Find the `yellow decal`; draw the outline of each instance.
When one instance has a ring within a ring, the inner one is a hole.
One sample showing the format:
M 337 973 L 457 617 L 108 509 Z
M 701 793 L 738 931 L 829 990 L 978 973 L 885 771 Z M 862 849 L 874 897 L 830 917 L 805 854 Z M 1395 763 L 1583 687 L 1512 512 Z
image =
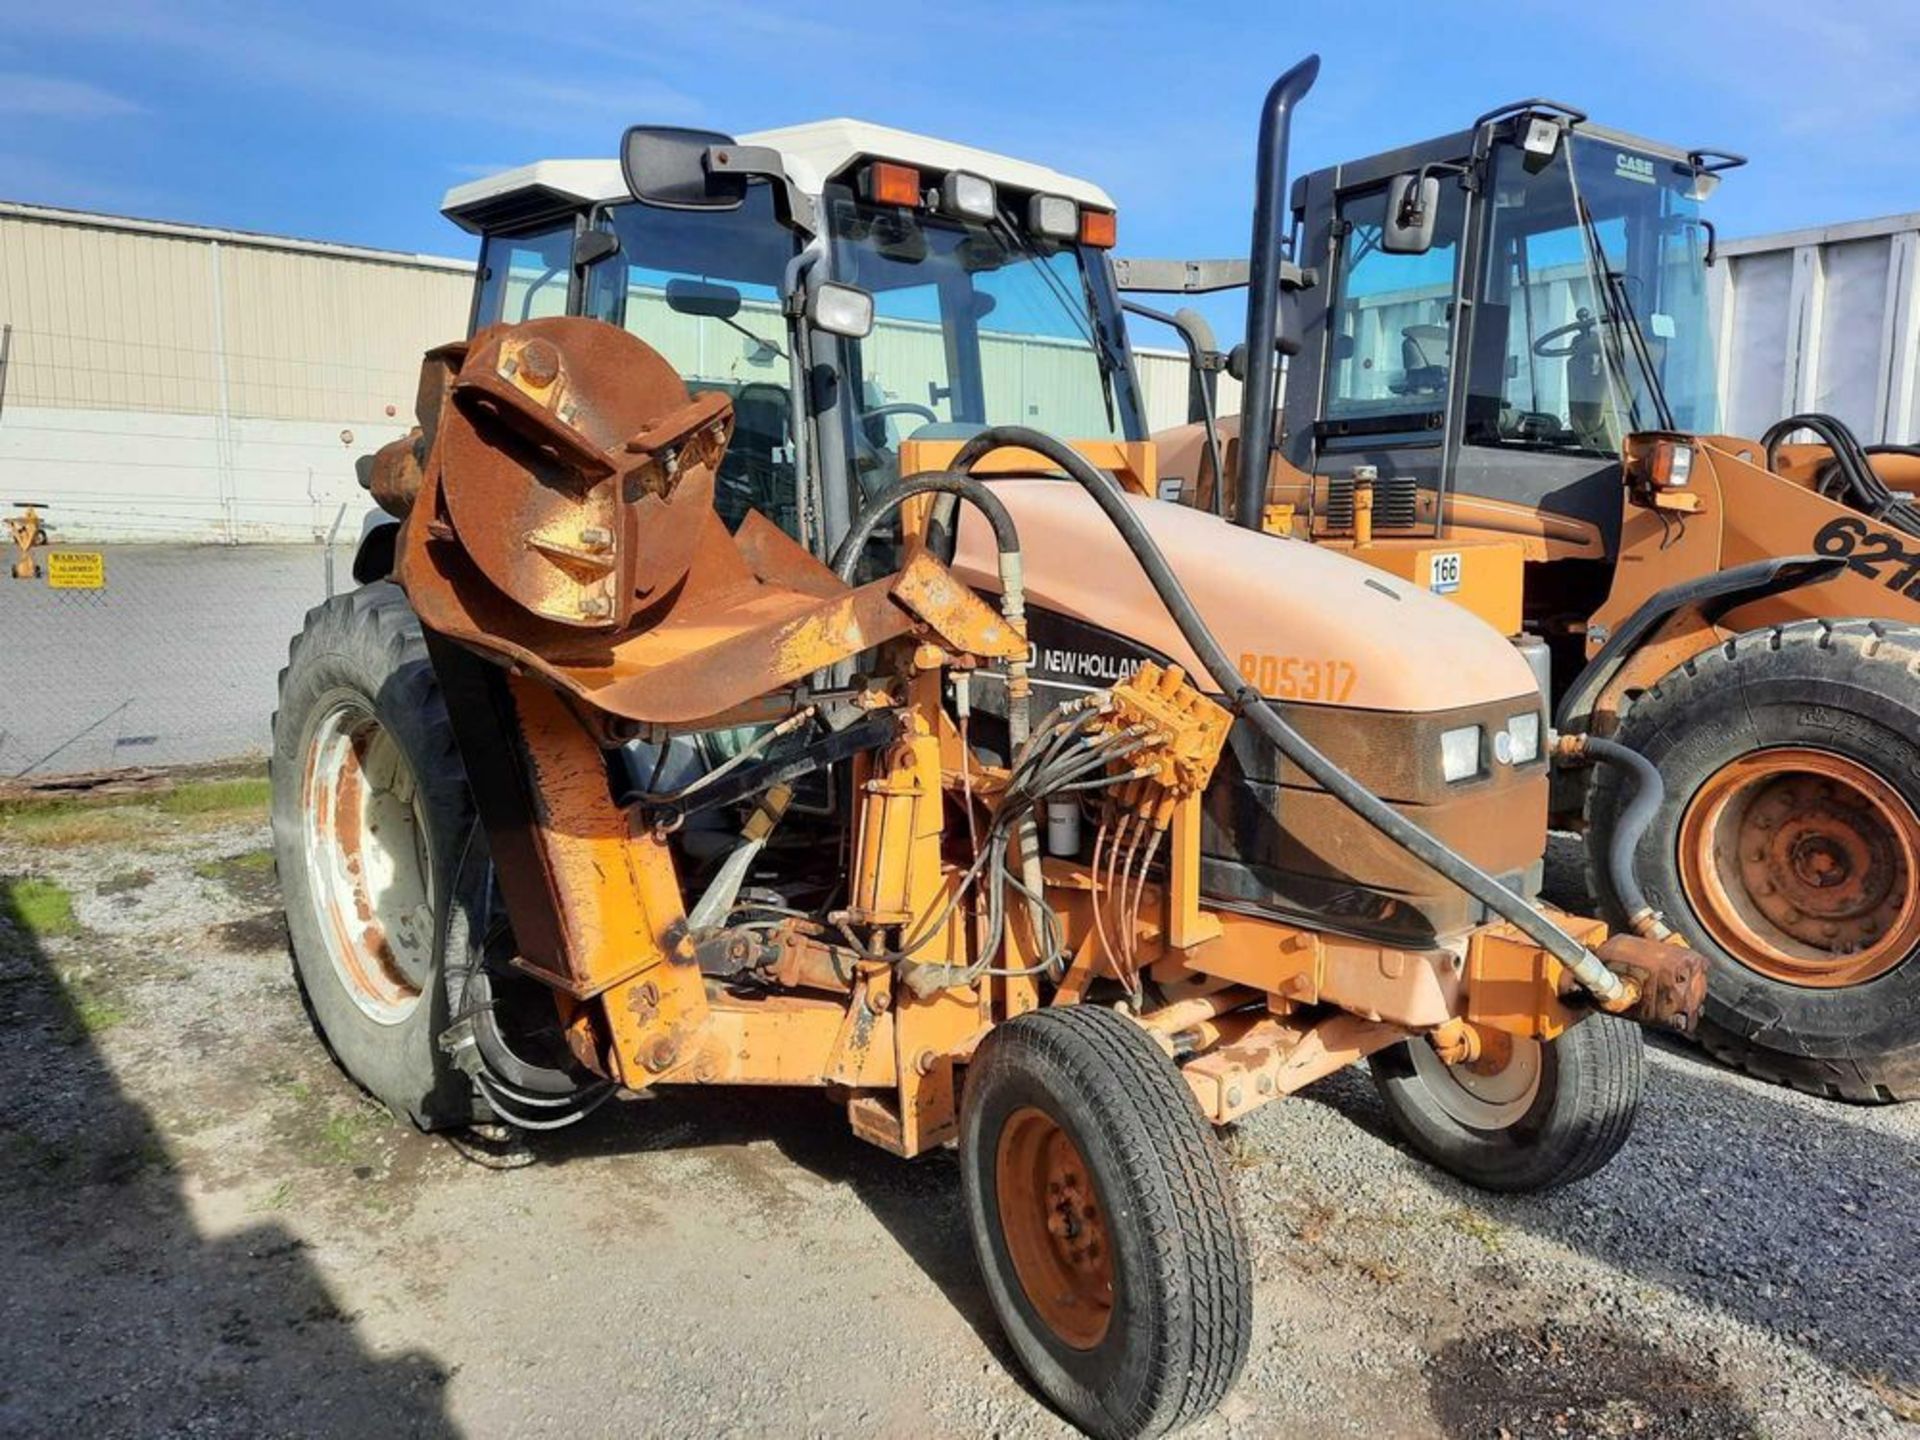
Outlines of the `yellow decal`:
M 1239 673 L 1264 696 L 1275 699 L 1343 703 L 1350 697 L 1356 680 L 1356 669 L 1350 662 L 1334 659 L 1323 660 L 1244 653 L 1239 658 Z
M 51 588 L 80 589 L 103 589 L 105 584 L 104 554 L 97 552 L 50 552 L 45 556 L 47 585 Z

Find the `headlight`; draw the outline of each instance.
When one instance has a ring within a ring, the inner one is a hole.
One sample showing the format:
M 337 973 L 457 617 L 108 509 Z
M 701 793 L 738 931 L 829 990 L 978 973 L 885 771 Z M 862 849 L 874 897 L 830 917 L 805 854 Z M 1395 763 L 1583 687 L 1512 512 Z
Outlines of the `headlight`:
M 1028 227 L 1032 232 L 1043 237 L 1070 241 L 1077 238 L 1079 229 L 1078 207 L 1070 198 L 1044 194 L 1034 194 L 1029 201 Z
M 1478 776 L 1481 769 L 1482 730 L 1477 724 L 1443 732 L 1441 739 L 1442 776 L 1450 784 Z
M 981 221 L 990 221 L 996 213 L 996 193 L 992 182 L 980 176 L 962 171 L 952 171 L 944 178 L 941 188 L 941 207 L 944 213 L 960 218 Z
M 1509 763 L 1516 765 L 1529 763 L 1537 759 L 1540 753 L 1540 717 L 1538 712 L 1528 712 L 1508 718 L 1506 730 L 1510 743 L 1510 754 Z

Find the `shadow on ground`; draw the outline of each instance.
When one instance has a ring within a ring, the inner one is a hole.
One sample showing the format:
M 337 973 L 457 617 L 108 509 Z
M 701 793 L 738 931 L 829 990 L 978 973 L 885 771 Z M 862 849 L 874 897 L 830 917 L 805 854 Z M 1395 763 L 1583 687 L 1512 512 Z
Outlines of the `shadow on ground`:
M 454 1433 L 443 1406 L 447 1372 L 428 1355 L 369 1353 L 297 1238 L 271 1218 L 248 1218 L 230 1233 L 211 1237 L 198 1231 L 159 1133 L 146 1112 L 123 1093 L 92 1038 L 110 1020 L 85 993 L 64 983 L 51 958 L 13 911 L 14 881 L 0 875 L 0 1038 L 9 1083 L 0 1087 L 0 1204 L 10 1218 L 0 1235 L 0 1273 L 5 1273 L 7 1358 L 0 1370 L 0 1432 L 9 1435 L 434 1436 Z
M 1920 1173 L 1920 1151 L 1856 1120 L 1846 1107 L 1780 1099 L 1663 1039 L 1650 1053 L 1646 1097 L 1633 1138 L 1608 1168 L 1563 1190 L 1535 1196 L 1493 1196 L 1433 1172 L 1436 1187 L 1505 1224 L 1541 1235 L 1640 1280 L 1730 1315 L 1843 1371 L 1912 1385 L 1920 1376 L 1920 1220 L 1910 1200 Z M 1368 1132 L 1398 1144 L 1389 1118 L 1366 1074 L 1354 1069 L 1304 1092 Z M 1751 1173 L 1764 1157 L 1766 1184 Z

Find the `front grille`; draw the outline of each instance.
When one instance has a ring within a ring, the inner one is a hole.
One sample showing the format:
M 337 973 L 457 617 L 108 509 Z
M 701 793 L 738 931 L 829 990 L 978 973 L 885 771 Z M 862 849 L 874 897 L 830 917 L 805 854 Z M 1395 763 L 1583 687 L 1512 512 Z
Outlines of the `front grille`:
M 1376 531 L 1410 530 L 1415 527 L 1418 516 L 1418 481 L 1413 475 L 1380 477 L 1374 481 L 1373 525 Z M 1354 482 L 1351 476 L 1329 476 L 1324 528 L 1334 533 L 1351 533 L 1354 526 Z

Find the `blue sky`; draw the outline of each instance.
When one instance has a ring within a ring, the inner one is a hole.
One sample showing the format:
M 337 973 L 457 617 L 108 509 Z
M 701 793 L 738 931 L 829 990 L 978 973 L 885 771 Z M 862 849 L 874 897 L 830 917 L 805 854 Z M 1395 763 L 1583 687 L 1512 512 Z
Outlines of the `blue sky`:
M 1323 54 L 1324 72 L 1295 125 L 1294 172 L 1461 127 L 1495 103 L 1537 93 L 1569 101 L 1617 128 L 1750 154 L 1754 163 L 1724 185 L 1708 211 L 1726 237 L 1920 209 L 1920 0 L 1626 0 L 1578 5 L 1393 0 L 1185 6 L 1046 0 L 779 5 L 760 0 L 683 0 L 679 4 L 554 0 L 506 6 L 433 0 L 295 5 L 229 0 L 0 0 L 0 197 L 437 253 L 469 255 L 472 243 L 436 214 L 443 190 L 475 175 L 548 156 L 612 155 L 622 126 L 641 119 L 738 131 L 846 113 L 1041 160 L 1100 182 L 1120 201 L 1123 254 L 1245 254 L 1257 106 L 1271 78 L 1308 48 Z

